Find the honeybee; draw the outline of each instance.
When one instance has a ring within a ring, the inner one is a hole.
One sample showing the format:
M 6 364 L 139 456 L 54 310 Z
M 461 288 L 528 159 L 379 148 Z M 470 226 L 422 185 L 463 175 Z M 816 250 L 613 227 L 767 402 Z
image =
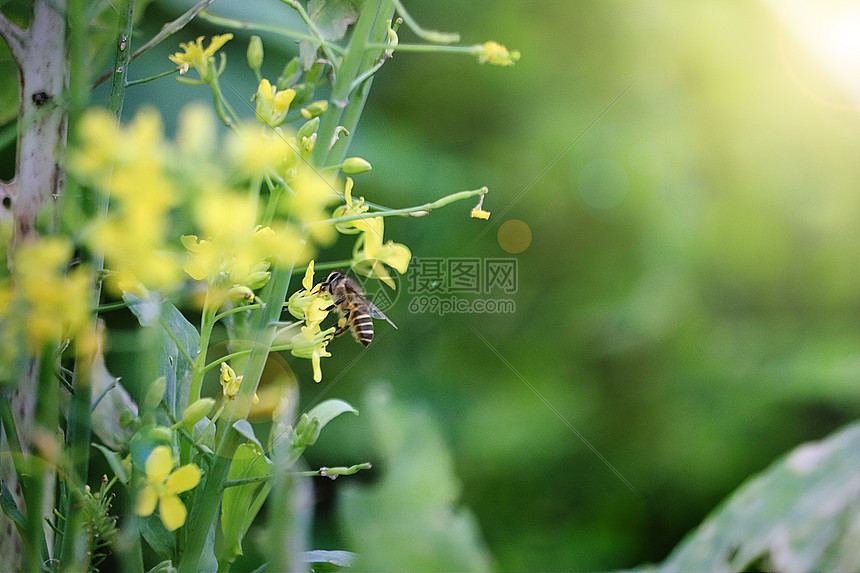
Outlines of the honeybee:
M 328 292 L 334 301 L 333 305 L 326 310 L 336 309 L 342 317 L 333 336 L 339 336 L 350 328 L 356 340 L 366 346 L 370 344 L 374 336 L 373 318 L 385 320 L 397 329 L 395 324 L 367 298 L 364 292 L 357 282 L 338 271 L 333 271 L 322 285 L 323 289 Z

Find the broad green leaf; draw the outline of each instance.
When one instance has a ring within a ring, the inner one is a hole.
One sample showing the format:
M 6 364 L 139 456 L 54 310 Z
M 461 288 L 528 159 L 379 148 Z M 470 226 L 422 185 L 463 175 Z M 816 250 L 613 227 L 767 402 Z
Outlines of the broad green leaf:
M 663 571 L 744 571 L 748 570 L 819 571 L 844 571 L 860 569 L 860 457 L 860 423 L 856 423 L 821 441 L 802 445 L 742 486 L 676 548 L 661 566 Z
M 381 465 L 387 469 L 379 480 L 370 486 L 347 483 L 340 492 L 338 517 L 340 525 L 346 535 L 349 549 L 358 553 L 357 570 L 486 571 L 491 569 L 491 561 L 480 535 L 475 518 L 469 509 L 459 505 L 460 485 L 454 473 L 452 458 L 436 423 L 427 412 L 395 401 L 389 397 L 387 389 L 373 388 L 366 402 L 374 440 L 382 456 Z
M 349 412 L 358 415 L 359 411 L 346 402 L 338 399 L 332 399 L 321 403 L 314 407 L 307 413 L 309 418 L 317 418 L 319 421 L 320 429 L 324 428 L 331 420 L 342 414 Z
M 142 326 L 158 328 L 159 336 L 157 376 L 164 376 L 167 380 L 165 399 L 173 416 L 179 419 L 187 406 L 188 394 L 191 380 L 192 366 L 185 354 L 193 360 L 197 354 L 199 343 L 199 334 L 195 328 L 170 302 L 158 299 L 153 296 L 144 299 L 126 291 L 122 296 L 129 305 L 129 309 L 135 315 Z M 184 349 L 184 353 L 180 351 L 180 347 Z
M 129 480 L 129 476 L 119 454 L 99 444 L 93 443 L 92 445 L 101 451 L 115 475 L 123 484 L 128 484 Z
M 337 41 L 344 37 L 347 28 L 357 20 L 360 12 L 361 0 L 309 0 L 307 9 L 308 15 L 316 27 L 323 39 L 330 41 Z M 300 58 L 305 70 L 309 69 L 313 63 L 319 44 L 303 41 L 300 45 Z
M 221 527 L 223 535 L 223 546 L 219 554 L 219 560 L 229 562 L 242 553 L 242 541 L 271 488 L 271 484 L 267 481 L 260 482 L 225 488 L 221 506 Z M 258 443 L 247 443 L 239 446 L 233 459 L 228 476 L 230 480 L 265 476 L 270 473 L 272 464 L 265 456 Z
M 175 539 L 174 535 L 165 528 L 158 514 L 159 508 L 156 509 L 151 516 L 139 518 L 140 531 L 149 546 L 162 558 L 168 558 L 173 554 L 174 550 Z

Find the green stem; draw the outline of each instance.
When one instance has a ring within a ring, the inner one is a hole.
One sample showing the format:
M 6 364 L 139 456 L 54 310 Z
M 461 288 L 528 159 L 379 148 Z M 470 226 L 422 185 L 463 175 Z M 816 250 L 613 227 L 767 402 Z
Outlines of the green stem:
M 410 29 L 418 36 L 424 40 L 441 43 L 452 43 L 460 40 L 460 35 L 457 33 L 446 33 L 433 30 L 425 30 L 415 21 L 405 9 L 400 0 L 392 0 L 395 6 L 399 15 Z
M 39 359 L 39 372 L 36 392 L 35 421 L 35 431 L 49 440 L 56 439 L 56 427 L 59 416 L 59 397 L 54 375 L 56 354 L 52 345 L 46 343 Z M 42 546 L 45 535 L 43 527 L 43 511 L 45 488 L 49 462 L 31 454 L 28 460 L 31 482 L 24 495 L 26 507 L 26 536 L 29 542 L 38 547 Z M 38 555 L 38 565 L 33 570 L 40 569 L 48 555 Z
M 132 61 L 145 52 L 158 44 L 181 29 L 206 7 L 211 4 L 215 0 L 200 0 L 197 4 L 176 19 L 164 25 L 159 33 L 134 52 L 130 57 L 130 61 Z M 102 75 L 93 83 L 92 87 L 94 88 L 100 85 L 109 78 L 112 72 L 110 71 Z
M 199 399 L 205 370 L 204 371 L 206 357 L 212 330 L 215 324 L 214 318 L 217 309 L 213 309 L 208 289 L 201 319 L 200 338 L 198 352 L 193 362 L 192 379 L 190 384 L 188 401 L 189 405 Z
M 343 117 L 347 107 L 356 105 L 354 101 L 360 100 L 358 107 L 363 108 L 363 98 L 350 101 L 349 96 L 356 78 L 374 62 L 365 64 L 367 55 L 367 45 L 377 34 L 379 27 L 384 33 L 387 29 L 386 14 L 389 18 L 393 11 L 391 0 L 366 0 L 363 6 L 338 72 L 336 80 L 332 90 L 328 107 L 322 118 L 318 133 L 317 142 L 311 155 L 311 163 L 320 168 L 340 162 L 336 160 L 329 160 L 330 148 L 335 132 Z
M 384 0 L 378 9 L 377 18 L 368 41 L 364 46 L 366 53 L 360 69 L 366 71 L 378 64 L 377 57 L 378 50 L 369 48 L 371 44 L 384 46 L 383 51 L 389 48 L 388 43 L 382 43 L 383 39 L 387 37 L 391 19 L 393 15 L 394 5 L 392 0 Z M 371 75 L 361 83 L 357 82 L 357 78 L 364 74 L 360 74 L 353 79 L 348 87 L 350 93 L 357 89 L 357 93 L 351 96 L 340 121 L 341 126 L 350 134 L 355 132 L 371 88 L 374 77 Z M 332 146 L 328 158 L 328 164 L 341 162 L 345 159 L 350 142 L 350 138 L 339 138 Z
M 131 80 L 126 83 L 126 87 L 129 87 L 146 83 L 159 79 L 163 77 L 169 76 L 179 72 L 179 68 L 173 68 L 173 69 L 141 79 L 137 80 Z
M 262 304 L 255 304 L 247 305 L 234 308 L 215 315 L 214 322 L 217 322 L 224 318 L 233 314 L 239 313 L 244 311 L 258 309 L 262 307 Z
M 321 45 L 325 53 L 327 58 L 335 69 L 338 64 L 336 56 L 331 50 L 319 30 L 309 16 L 302 5 L 297 0 L 283 0 L 281 1 L 290 6 L 297 11 L 314 37 L 313 43 Z
M 281 27 L 267 24 L 251 22 L 218 16 L 213 15 L 205 11 L 200 13 L 200 18 L 215 24 L 236 29 L 263 31 L 269 32 L 288 37 L 296 40 L 317 43 L 334 52 L 343 53 L 343 48 L 337 44 L 326 41 L 311 35 Z
M 481 45 L 463 46 L 437 45 L 431 44 L 419 44 L 399 43 L 393 48 L 387 44 L 383 43 L 374 43 L 368 45 L 368 49 L 393 49 L 396 53 L 397 51 L 408 52 L 420 52 L 425 53 L 429 52 L 440 53 L 454 53 L 474 55 L 481 51 Z
M 124 9 L 120 9 L 120 22 L 118 28 L 118 36 L 116 44 L 111 89 L 108 106 L 111 111 L 119 118 L 122 111 L 127 83 L 128 65 L 131 59 L 131 40 L 134 22 L 135 0 L 125 0 Z
M 421 205 L 413 207 L 376 212 L 369 212 L 361 214 L 344 216 L 316 222 L 312 224 L 327 224 L 347 222 L 355 220 L 379 217 L 398 216 L 422 216 L 427 214 L 431 211 L 457 201 L 480 195 L 485 195 L 489 190 L 485 187 L 475 190 L 457 192 L 434 201 Z
M 129 306 L 129 303 L 125 301 L 118 301 L 120 302 L 108 303 L 95 307 L 94 312 L 99 313 L 126 308 Z
M 352 263 L 351 259 L 343 260 L 324 263 L 314 264 L 314 271 L 325 270 L 329 270 L 340 269 L 345 267 L 349 267 Z M 293 274 L 297 274 L 306 272 L 306 267 L 304 268 L 298 268 L 293 270 Z
M 224 96 L 217 78 L 215 76 L 209 83 L 212 89 L 216 113 L 224 124 L 229 127 L 235 127 L 239 122 L 239 118 Z M 226 117 L 228 113 L 230 117 Z

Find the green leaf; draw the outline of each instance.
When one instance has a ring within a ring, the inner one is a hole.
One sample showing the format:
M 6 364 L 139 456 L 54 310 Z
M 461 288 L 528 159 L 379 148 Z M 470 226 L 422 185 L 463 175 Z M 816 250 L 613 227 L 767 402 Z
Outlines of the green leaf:
M 323 39 L 329 41 L 336 41 L 343 38 L 349 26 L 355 23 L 360 13 L 361 0 L 309 0 L 307 12 L 310 19 L 316 27 Z M 308 42 L 300 42 L 300 56 L 304 69 L 309 69 L 314 61 L 319 44 Z
M 244 419 L 234 422 L 233 427 L 236 431 L 248 440 L 258 446 L 262 451 L 262 445 L 256 436 L 252 425 L 247 420 Z
M 486 571 L 492 569 L 490 557 L 481 538 L 475 518 L 469 509 L 458 505 L 460 485 L 454 473 L 453 461 L 437 424 L 427 412 L 392 400 L 387 390 L 378 387 L 372 389 L 367 400 L 369 418 L 377 448 L 382 454 L 385 473 L 372 487 L 349 483 L 340 491 L 338 519 L 348 541 L 348 547 L 359 554 L 357 570 Z
M 307 563 L 329 563 L 341 567 L 351 567 L 355 562 L 358 556 L 357 554 L 348 551 L 338 550 L 313 550 L 302 553 L 302 560 Z
M 192 366 L 186 355 L 193 360 L 197 354 L 199 343 L 199 334 L 194 326 L 170 302 L 157 299 L 153 294 L 145 299 L 126 291 L 122 296 L 129 305 L 129 309 L 135 315 L 142 326 L 158 328 L 159 338 L 157 376 L 165 376 L 167 383 L 165 398 L 173 417 L 179 419 L 187 406 L 188 396 L 192 372 Z M 184 352 L 180 352 L 180 345 Z
M 860 569 L 860 517 L 857 510 L 860 505 L 860 423 L 855 423 L 824 440 L 803 445 L 742 486 L 676 548 L 661 566 L 664 571 L 741 571 L 750 570 L 841 571 Z
M 349 412 L 358 415 L 359 411 L 346 402 L 338 399 L 332 399 L 321 403 L 310 410 L 307 414 L 310 419 L 317 418 L 319 422 L 320 429 L 324 428 L 331 420 L 342 414 Z
M 104 456 L 115 475 L 123 484 L 128 484 L 130 479 L 121 458 L 119 454 L 99 444 L 93 443 L 93 446 L 103 453 Z
M 158 514 L 158 508 L 152 515 L 145 517 L 139 519 L 141 533 L 148 544 L 161 558 L 168 558 L 173 555 L 175 540 L 174 535 L 165 528 Z
M 230 562 L 236 557 L 242 554 L 242 541 L 271 488 L 269 481 L 248 484 L 226 488 L 223 495 L 221 507 L 221 527 L 223 535 L 223 547 L 219 553 L 219 562 Z M 238 447 L 229 471 L 228 479 L 235 479 L 266 476 L 271 472 L 272 463 L 267 459 L 258 443 L 246 443 Z
M 344 37 L 348 27 L 355 23 L 360 13 L 361 0 L 310 0 L 308 4 L 308 15 L 325 40 L 335 41 Z

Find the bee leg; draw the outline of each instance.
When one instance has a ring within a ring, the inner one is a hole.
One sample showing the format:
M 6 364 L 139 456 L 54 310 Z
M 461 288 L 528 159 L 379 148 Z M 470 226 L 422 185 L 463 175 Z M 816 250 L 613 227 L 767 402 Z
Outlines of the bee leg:
M 321 310 L 328 312 L 333 310 L 337 307 L 341 305 L 345 300 L 345 298 L 341 298 L 328 307 Z
M 350 323 L 348 317 L 344 317 L 339 320 L 337 329 L 332 336 L 336 337 L 341 335 L 345 332 L 350 329 Z

